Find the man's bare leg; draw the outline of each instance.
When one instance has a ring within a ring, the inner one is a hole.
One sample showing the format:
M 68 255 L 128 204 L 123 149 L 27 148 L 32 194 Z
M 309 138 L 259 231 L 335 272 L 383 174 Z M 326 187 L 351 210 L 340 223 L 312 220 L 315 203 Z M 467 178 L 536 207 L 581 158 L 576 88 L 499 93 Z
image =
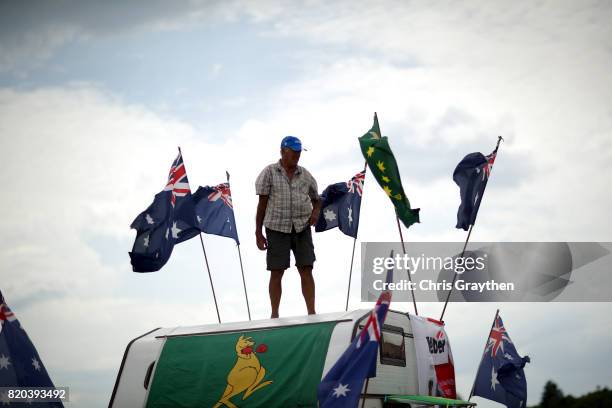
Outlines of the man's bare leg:
M 270 275 L 269 288 L 269 293 L 272 311 L 271 318 L 279 318 L 279 309 L 280 301 L 282 293 L 282 278 L 285 270 L 272 270 Z
M 308 314 L 316 314 L 315 309 L 315 285 L 314 280 L 312 274 L 312 266 L 306 266 L 302 267 L 297 267 L 300 274 L 302 291 L 306 303 Z

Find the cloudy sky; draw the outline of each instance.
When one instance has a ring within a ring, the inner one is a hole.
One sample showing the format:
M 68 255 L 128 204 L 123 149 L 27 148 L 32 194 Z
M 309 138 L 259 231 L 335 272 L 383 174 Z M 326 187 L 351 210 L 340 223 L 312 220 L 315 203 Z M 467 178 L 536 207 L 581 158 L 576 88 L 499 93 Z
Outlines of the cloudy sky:
M 320 187 L 349 178 L 364 165 L 356 139 L 370 128 L 375 110 L 396 154 L 407 194 L 415 207 L 420 207 L 422 223 L 403 231 L 407 241 L 463 241 L 465 233 L 454 228 L 459 195 L 450 175 L 458 161 L 470 151 L 491 152 L 498 134 L 505 137 L 471 240 L 478 241 L 612 241 L 612 193 L 607 180 L 612 168 L 612 9 L 606 1 L 488 2 L 386 2 L 150 1 L 146 2 L 42 1 L 0 1 L 0 165 L 8 179 L 0 206 L 0 289 L 30 335 L 56 385 L 71 386 L 72 406 L 106 407 L 126 344 L 151 328 L 216 322 L 216 316 L 198 239 L 179 245 L 162 271 L 144 275 L 132 273 L 128 256 L 135 235 L 128 225 L 163 186 L 177 147 L 181 146 L 192 188 L 221 182 L 229 170 L 253 318 L 267 318 L 269 311 L 264 253 L 257 250 L 254 239 L 255 196 L 254 179 L 261 168 L 277 159 L 279 139 L 288 134 L 300 136 L 308 149 L 300 162 L 316 176 Z M 445 315 L 456 361 L 458 390 L 465 397 L 469 392 L 490 323 L 498 306 L 519 352 L 533 356 L 527 371 L 531 404 L 538 402 L 544 381 L 554 379 L 563 390 L 577 395 L 612 382 L 612 323 L 610 303 L 452 304 Z M 352 242 L 335 230 L 314 236 L 318 260 L 315 269 L 318 312 L 342 311 Z M 223 321 L 246 320 L 237 252 L 231 240 L 204 236 Z M 363 203 L 359 241 L 397 241 L 398 235 L 393 212 L 383 193 L 368 176 Z M 305 314 L 297 273 L 286 273 L 281 315 Z M 359 302 L 358 276 L 354 278 L 351 308 L 370 307 Z M 420 312 L 438 318 L 441 304 L 422 304 Z M 406 312 L 411 304 L 394 304 Z M 479 406 L 498 406 L 479 399 Z

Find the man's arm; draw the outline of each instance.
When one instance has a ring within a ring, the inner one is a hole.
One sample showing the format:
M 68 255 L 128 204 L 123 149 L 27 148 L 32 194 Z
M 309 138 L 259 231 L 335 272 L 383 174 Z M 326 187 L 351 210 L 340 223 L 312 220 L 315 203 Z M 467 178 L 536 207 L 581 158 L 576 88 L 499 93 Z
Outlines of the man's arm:
M 310 225 L 313 226 L 317 223 L 320 213 L 321 207 L 321 203 L 322 205 L 320 198 L 316 198 L 318 199 L 311 199 L 312 204 L 313 208 L 309 222 Z
M 257 247 L 261 250 L 265 250 L 267 247 L 267 241 L 262 231 L 263 227 L 263 223 L 265 215 L 268 202 L 268 195 L 259 195 L 259 198 L 256 215 L 256 237 Z
M 322 204 L 320 197 L 318 193 L 318 186 L 316 181 L 312 175 L 308 171 L 307 173 L 310 178 L 309 194 L 311 201 L 313 209 L 309 221 L 309 225 L 314 226 L 317 222 L 319 217 Z

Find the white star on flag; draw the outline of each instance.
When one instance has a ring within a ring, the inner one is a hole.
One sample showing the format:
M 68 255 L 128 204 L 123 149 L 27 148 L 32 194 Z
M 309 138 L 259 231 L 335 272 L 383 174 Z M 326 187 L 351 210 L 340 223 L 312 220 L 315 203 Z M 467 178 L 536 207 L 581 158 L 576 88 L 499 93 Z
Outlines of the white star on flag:
M 336 215 L 335 212 L 329 209 L 326 209 L 324 212 L 324 216 L 327 221 L 333 221 L 336 219 Z
M 334 393 L 333 395 L 337 398 L 338 398 L 341 396 L 345 397 L 350 390 L 348 387 L 348 384 L 345 385 L 340 383 L 339 384 L 336 388 L 333 389 Z
M 148 214 L 147 215 L 146 213 L 145 218 L 148 224 L 154 224 L 154 221 L 152 217 Z
M 41 368 L 40 363 L 36 358 L 32 358 L 32 364 L 35 370 L 40 371 Z
M 499 382 L 497 379 L 497 374 L 494 369 L 493 367 L 492 370 L 491 383 L 491 387 L 494 391 L 495 389 L 495 385 L 500 383 Z
M 9 358 L 3 354 L 0 357 L 0 369 L 8 369 L 8 365 L 10 365 L 11 364 Z
M 177 227 L 177 223 L 175 222 L 174 222 L 171 230 L 172 232 L 172 237 L 176 239 L 178 238 L 178 235 L 182 230 Z
M 349 226 L 351 225 L 353 221 L 352 212 L 352 207 L 349 206 L 348 209 L 348 214 Z
M 149 235 L 148 235 L 143 238 L 143 243 L 144 247 L 148 247 L 149 246 L 149 242 L 150 238 Z
M 195 216 L 197 217 L 197 220 L 200 225 L 202 221 L 202 219 L 199 215 Z
M 509 360 L 513 360 L 513 358 L 510 354 L 506 353 L 505 352 L 504 357 Z

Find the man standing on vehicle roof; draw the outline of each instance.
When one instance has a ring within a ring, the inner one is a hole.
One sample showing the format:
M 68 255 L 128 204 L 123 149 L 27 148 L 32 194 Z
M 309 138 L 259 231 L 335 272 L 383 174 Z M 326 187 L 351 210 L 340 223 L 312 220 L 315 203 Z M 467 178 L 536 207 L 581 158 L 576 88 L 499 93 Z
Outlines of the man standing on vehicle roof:
M 319 216 L 321 205 L 316 180 L 306 169 L 298 165 L 302 149 L 301 141 L 297 137 L 287 136 L 281 142 L 281 160 L 265 167 L 256 180 L 256 192 L 259 196 L 256 218 L 256 242 L 260 250 L 267 250 L 267 268 L 270 272 L 269 292 L 272 311 L 271 318 L 277 318 L 282 291 L 282 279 L 284 272 L 290 265 L 290 251 L 293 251 L 297 268 L 300 274 L 302 291 L 307 307 L 308 314 L 315 314 L 315 286 L 312 272 L 315 256 L 311 230 L 311 226 L 315 225 Z M 261 232 L 265 225 L 266 235 Z

